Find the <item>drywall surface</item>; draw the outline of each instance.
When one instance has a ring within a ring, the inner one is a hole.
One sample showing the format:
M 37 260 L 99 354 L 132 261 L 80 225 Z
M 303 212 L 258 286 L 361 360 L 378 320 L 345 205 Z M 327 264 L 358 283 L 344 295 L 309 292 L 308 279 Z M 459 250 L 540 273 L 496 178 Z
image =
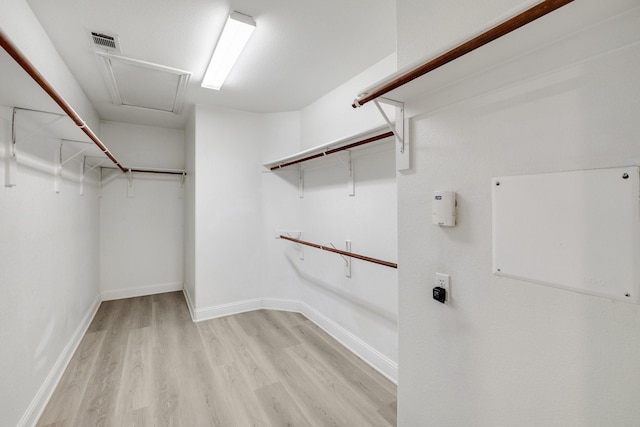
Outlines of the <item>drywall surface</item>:
M 196 320 L 262 307 L 302 311 L 336 335 L 364 358 L 395 380 L 397 372 L 397 273 L 395 269 L 354 260 L 351 278 L 345 278 L 344 259 L 308 248 L 302 250 L 295 245 L 275 238 L 278 232 L 302 237 L 323 244 L 331 242 L 344 249 L 345 240 L 353 240 L 353 251 L 391 261 L 397 259 L 395 158 L 392 141 L 352 152 L 356 194 L 350 197 L 347 187 L 348 169 L 337 156 L 304 166 L 304 186 L 299 185 L 299 170 L 296 166 L 272 172 L 261 166 L 266 162 L 295 153 L 304 148 L 300 135 L 327 135 L 325 128 L 333 129 L 337 138 L 379 127 L 383 120 L 375 110 L 351 128 L 347 118 L 337 114 L 343 100 L 350 110 L 353 93 L 377 80 L 377 76 L 366 81 L 359 77 L 330 93 L 303 111 L 264 115 L 197 106 L 195 114 L 195 142 L 192 148 L 187 141 L 187 166 L 193 159 L 195 193 L 194 262 L 195 293 L 188 284 Z M 395 68 L 388 59 L 362 74 L 368 77 Z M 347 161 L 348 153 L 342 153 L 342 160 Z M 326 142 L 315 140 L 314 145 Z
M 10 188 L 3 186 L 6 167 L 5 143 L 11 136 L 10 126 L 11 108 L 1 107 L 0 112 L 0 174 L 4 179 L 0 190 L 0 285 L 0 341 L 2 349 L 0 353 L 0 426 L 31 425 L 35 422 L 65 365 L 88 324 L 99 301 L 99 266 L 98 262 L 99 216 L 96 175 L 90 173 L 84 185 L 84 196 L 79 195 L 79 162 L 71 161 L 65 165 L 59 194 L 54 193 L 53 160 L 56 140 L 39 134 L 33 135 L 27 141 L 19 138 L 17 186 Z
M 195 233 L 198 237 L 196 241 L 195 262 L 196 310 L 205 309 L 260 298 L 262 246 L 261 187 L 260 148 L 262 137 L 261 115 L 257 114 L 196 106 L 195 115 L 195 169 L 196 173 L 195 190 L 196 209 L 195 214 Z
M 411 119 L 412 169 L 398 176 L 400 373 L 399 384 L 399 425 L 478 426 L 635 426 L 640 424 L 640 408 L 636 402 L 640 389 L 640 306 L 498 276 L 491 275 L 491 177 L 622 166 L 640 163 L 639 136 L 640 87 L 636 79 L 640 69 L 640 51 L 637 43 L 618 47 L 566 67 L 456 102 L 445 102 L 455 88 L 444 88 L 436 94 L 439 106 Z M 480 7 L 473 1 L 422 2 L 415 0 L 398 0 L 399 66 L 403 66 L 430 51 L 438 51 L 457 40 L 467 38 L 488 22 L 528 2 L 491 0 Z M 452 190 L 458 193 L 458 226 L 444 229 L 430 223 L 431 199 L 435 190 Z M 451 274 L 451 303 L 442 306 L 430 297 L 435 272 Z M 536 53 L 535 61 L 552 61 L 543 51 Z M 483 84 L 471 76 L 464 85 Z M 619 30 L 637 33 L 637 25 Z
M 301 148 L 306 149 L 355 135 L 386 124 L 384 119 L 373 103 L 356 109 L 352 108 L 352 103 L 360 91 L 368 87 L 390 74 L 396 71 L 396 55 L 392 54 L 364 71 L 301 110 Z M 395 109 L 384 106 L 385 110 L 393 122 L 395 118 Z
M 124 166 L 133 168 L 184 169 L 185 155 L 184 151 L 185 131 L 177 129 L 165 128 L 107 121 L 102 121 L 100 127 L 101 137 L 110 150 Z
M 351 242 L 351 251 L 367 256 L 397 263 L 397 213 L 395 161 L 393 143 L 389 142 L 379 145 L 352 152 L 352 165 L 355 183 L 355 195 L 349 196 L 348 169 L 337 157 L 322 160 L 304 167 L 304 184 L 302 204 L 302 227 L 304 240 L 345 250 L 347 240 Z M 351 258 L 350 278 L 345 275 L 345 260 L 339 255 L 307 247 L 304 250 L 304 260 L 295 259 L 293 265 L 301 279 L 304 303 L 350 332 L 360 340 L 375 349 L 391 368 L 384 373 L 395 379 L 393 366 L 397 361 L 397 270 L 392 268 Z M 298 196 L 294 191 L 292 197 Z
M 197 201 L 195 197 L 196 174 L 195 165 L 196 154 L 195 149 L 195 112 L 192 110 L 189 115 L 185 130 L 185 148 L 184 155 L 186 175 L 184 186 L 184 275 L 184 286 L 190 306 L 193 307 L 196 298 L 195 279 L 195 249 L 196 245 L 195 218 L 196 205 Z
M 351 241 L 353 252 L 393 262 L 397 260 L 397 213 L 395 158 L 393 142 L 389 140 L 379 145 L 353 150 L 351 154 L 355 191 L 352 196 L 348 185 L 350 153 L 346 152 L 266 174 L 263 181 L 266 204 L 267 235 L 280 227 L 295 237 L 302 231 L 301 239 L 315 243 L 345 249 L 346 240 Z M 345 276 L 345 260 L 340 256 L 309 247 L 301 247 L 286 241 L 269 242 L 266 250 L 275 266 L 272 271 L 283 275 L 292 270 L 297 277 L 300 300 L 306 313 L 315 321 L 333 333 L 348 346 L 391 378 L 396 380 L 397 366 L 397 270 L 353 259 L 350 278 Z M 301 149 L 305 149 L 378 127 L 385 122 L 376 108 L 355 110 L 350 107 L 356 93 L 396 69 L 392 56 L 375 65 L 307 107 L 300 112 Z M 286 153 L 277 147 L 268 151 L 274 155 L 263 157 L 269 160 L 296 153 L 293 146 Z M 300 170 L 303 174 L 300 186 Z
M 270 171 L 263 168 L 261 176 L 262 228 L 263 245 L 262 280 L 262 296 L 272 301 L 301 301 L 301 289 L 298 276 L 291 265 L 298 256 L 298 251 L 285 242 L 276 238 L 277 232 L 302 230 L 302 201 L 298 195 L 298 168 L 293 168 L 287 171 Z M 262 119 L 263 134 L 260 143 L 262 162 L 266 162 L 276 159 L 300 151 L 300 112 L 295 112 L 264 115 Z
M 99 125 L 99 118 L 94 108 L 60 56 L 32 11 L 26 0 L 3 0 L 0 4 L 0 28 L 37 69 L 54 87 L 92 129 L 97 133 Z M 30 96 L 31 93 L 21 88 L 15 99 L 7 100 L 18 106 L 27 106 L 55 112 L 62 111 L 53 102 L 36 100 L 30 98 L 40 98 L 41 89 L 35 88 L 37 96 Z M 20 99 L 21 96 L 29 96 L 28 99 Z M 43 99 L 48 98 L 44 94 Z
M 183 268 L 184 248 L 184 206 L 181 176 L 134 173 L 132 181 L 120 171 L 104 169 L 100 205 L 100 287 L 103 299 L 115 299 L 182 289 L 184 278 Z M 126 167 L 148 167 L 172 169 L 184 169 L 184 131 L 103 121 L 101 128 L 103 141 Z
M 397 2 L 397 15 L 398 23 L 407 24 L 406 28 L 398 28 L 397 45 L 398 68 L 402 68 L 418 62 L 423 58 L 436 56 L 464 42 L 496 24 L 539 2 L 535 0 L 492 0 L 483 2 L 481 6 L 471 0 L 435 1 L 426 3 L 420 0 L 402 0 Z M 412 37 L 406 37 L 410 32 Z

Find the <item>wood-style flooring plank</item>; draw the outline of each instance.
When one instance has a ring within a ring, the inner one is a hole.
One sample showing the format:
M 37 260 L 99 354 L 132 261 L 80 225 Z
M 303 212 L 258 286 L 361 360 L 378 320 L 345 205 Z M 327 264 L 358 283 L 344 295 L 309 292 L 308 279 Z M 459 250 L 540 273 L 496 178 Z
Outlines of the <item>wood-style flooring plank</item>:
M 291 353 L 292 358 L 298 362 L 314 383 L 320 384 L 321 388 L 339 402 L 335 406 L 342 409 L 351 423 L 361 420 L 366 421 L 366 426 L 388 426 L 390 421 L 378 412 L 378 407 L 375 402 L 368 399 L 352 387 L 350 383 L 328 365 L 312 350 L 301 345 L 287 349 L 286 351 Z
M 272 385 L 261 388 L 256 392 L 267 414 L 272 426 L 309 426 L 316 425 L 305 418 L 298 406 L 294 404 L 294 400 L 281 383 L 277 383 Z
M 309 370 L 299 364 L 297 358 L 287 351 L 292 347 L 281 347 L 270 341 L 262 339 L 264 335 L 260 334 L 255 337 L 255 341 L 250 341 L 250 345 L 255 346 L 255 350 L 265 353 L 265 358 L 282 380 L 283 385 L 302 412 L 312 425 L 333 426 L 344 426 L 357 425 L 352 418 L 353 408 L 348 407 L 345 402 L 317 381 Z M 361 417 L 355 421 L 363 421 Z
M 215 322 L 211 322 L 217 330 L 223 341 L 225 348 L 230 350 L 231 359 L 222 366 L 226 366 L 236 361 L 243 367 L 242 372 L 244 379 L 250 386 L 254 390 L 277 382 L 277 374 L 272 370 L 261 352 L 255 350 L 250 344 L 251 338 L 246 336 L 235 317 L 227 317 Z
M 80 409 L 80 402 L 84 394 L 101 347 L 106 332 L 103 331 L 89 332 L 83 337 L 57 387 L 56 391 L 52 396 L 39 421 L 39 425 L 54 425 L 74 418 Z
M 387 405 L 379 408 L 377 412 L 386 419 L 389 424 L 395 425 L 397 418 L 397 400 Z
M 39 427 L 140 426 L 216 426 L 223 427 L 266 426 L 396 426 L 396 387 L 299 313 L 260 310 L 196 323 L 192 322 L 182 293 L 174 292 L 145 297 L 103 302 L 38 423 Z
M 153 333 L 150 326 L 130 330 L 128 336 L 120 382 L 120 386 L 118 390 L 115 411 L 117 415 L 121 414 L 130 413 L 150 405 L 152 377 L 151 368 L 151 357 L 153 338 Z
M 372 367 L 364 362 L 356 355 L 340 343 L 320 327 L 309 320 L 301 324 L 306 327 L 326 343 L 348 360 L 357 365 L 360 370 L 367 375 L 380 387 L 388 392 L 388 394 L 395 396 L 397 392 L 397 386 L 391 382 Z
M 320 355 L 325 362 L 339 373 L 356 391 L 375 403 L 378 407 L 386 405 L 396 400 L 396 395 L 391 390 L 393 385 L 378 373 L 371 370 L 355 355 L 341 351 L 339 343 L 315 326 L 310 326 L 310 322 L 293 327 L 293 331 L 299 339 Z M 383 382 L 389 383 L 388 387 L 380 387 Z

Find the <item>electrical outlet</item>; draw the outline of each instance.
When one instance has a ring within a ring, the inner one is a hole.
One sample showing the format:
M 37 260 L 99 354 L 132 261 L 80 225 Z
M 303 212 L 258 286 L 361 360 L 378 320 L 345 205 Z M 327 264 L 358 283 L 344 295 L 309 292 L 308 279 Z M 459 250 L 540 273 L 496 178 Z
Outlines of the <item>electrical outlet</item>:
M 439 273 L 435 273 L 435 278 L 434 285 L 435 287 L 439 287 L 445 289 L 446 293 L 446 297 L 445 301 L 449 301 L 450 297 L 450 276 L 446 274 Z

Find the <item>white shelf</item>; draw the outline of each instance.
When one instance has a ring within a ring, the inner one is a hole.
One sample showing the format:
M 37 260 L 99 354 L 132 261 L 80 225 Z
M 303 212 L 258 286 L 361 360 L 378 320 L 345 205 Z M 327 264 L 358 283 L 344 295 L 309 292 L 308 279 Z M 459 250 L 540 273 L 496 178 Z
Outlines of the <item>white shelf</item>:
M 437 100 L 424 101 L 429 98 L 437 98 L 440 92 L 448 91 L 447 103 L 455 102 L 457 98 L 466 99 L 575 64 L 624 46 L 628 46 L 640 40 L 640 7 L 637 0 L 577 0 L 449 63 L 388 92 L 381 96 L 405 103 L 405 119 L 425 111 L 425 103 L 428 108 L 438 108 Z M 439 56 L 435 55 L 412 64 L 361 91 L 358 97 L 372 92 L 411 70 Z
M 369 138 L 389 131 L 389 128 L 385 125 L 358 134 L 332 141 L 328 143 L 321 145 L 278 159 L 265 163 L 263 166 L 268 169 L 305 158 L 311 156 L 324 153 L 329 150 L 340 148 L 361 140 Z M 376 142 L 379 143 L 384 141 L 388 138 L 386 138 Z

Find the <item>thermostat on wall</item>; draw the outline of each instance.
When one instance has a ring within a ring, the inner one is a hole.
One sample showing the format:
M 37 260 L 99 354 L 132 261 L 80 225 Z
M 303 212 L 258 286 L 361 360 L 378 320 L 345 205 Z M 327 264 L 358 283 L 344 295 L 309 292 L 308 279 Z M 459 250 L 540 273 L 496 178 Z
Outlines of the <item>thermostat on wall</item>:
M 452 191 L 437 191 L 434 192 L 432 212 L 432 220 L 433 224 L 441 226 L 455 226 L 456 222 L 456 193 Z

